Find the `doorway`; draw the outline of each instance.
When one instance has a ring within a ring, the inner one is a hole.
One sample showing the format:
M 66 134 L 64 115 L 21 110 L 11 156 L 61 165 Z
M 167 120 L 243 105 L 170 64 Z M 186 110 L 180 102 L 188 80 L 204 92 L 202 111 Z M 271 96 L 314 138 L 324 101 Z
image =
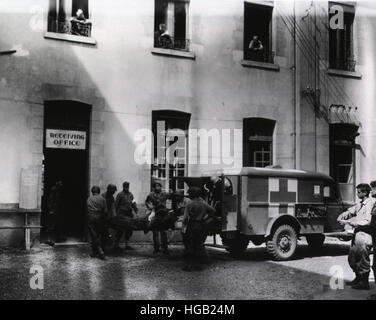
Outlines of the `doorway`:
M 91 110 L 91 106 L 83 103 L 72 101 L 50 101 L 45 103 L 44 112 L 44 138 L 43 142 L 44 164 L 44 191 L 42 201 L 42 226 L 46 227 L 51 204 L 51 190 L 57 181 L 62 181 L 62 186 L 59 192 L 59 212 L 56 221 L 56 227 L 59 231 L 59 241 L 71 240 L 76 241 L 86 241 L 85 223 L 86 201 L 89 194 L 88 189 L 89 169 L 89 133 Z

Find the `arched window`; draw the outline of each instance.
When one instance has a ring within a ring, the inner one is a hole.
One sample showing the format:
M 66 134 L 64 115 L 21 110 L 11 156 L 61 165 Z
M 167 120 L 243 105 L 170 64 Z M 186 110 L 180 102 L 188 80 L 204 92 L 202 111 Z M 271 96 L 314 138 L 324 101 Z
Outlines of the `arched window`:
M 273 120 L 262 118 L 248 118 L 243 120 L 243 166 L 264 167 L 272 165 L 272 156 L 273 134 L 275 125 L 275 121 Z

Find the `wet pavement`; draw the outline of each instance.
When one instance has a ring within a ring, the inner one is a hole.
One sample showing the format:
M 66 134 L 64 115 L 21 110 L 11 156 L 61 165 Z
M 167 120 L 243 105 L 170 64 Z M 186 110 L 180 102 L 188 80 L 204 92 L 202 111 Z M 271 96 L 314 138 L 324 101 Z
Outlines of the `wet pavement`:
M 151 244 L 134 244 L 135 251 L 128 251 L 118 254 L 109 254 L 106 262 L 89 256 L 89 245 L 61 246 L 50 247 L 43 246 L 28 253 L 15 250 L 0 250 L 0 299 L 154 299 L 171 300 L 182 299 L 223 299 L 227 300 L 236 299 L 244 300 L 257 299 L 368 299 L 371 294 L 376 292 L 374 281 L 371 285 L 371 291 L 357 291 L 347 287 L 336 291 L 330 288 L 331 275 L 338 274 L 338 265 L 340 269 L 339 277 L 345 280 L 351 280 L 353 275 L 347 263 L 348 243 L 327 240 L 321 253 L 313 254 L 303 241 L 299 246 L 296 259 L 285 262 L 270 261 L 263 246 L 259 247 L 250 246 L 242 257 L 233 257 L 222 248 L 207 248 L 209 258 L 203 271 L 187 272 L 182 271 L 184 250 L 181 245 L 171 245 L 171 256 L 165 256 L 161 254 L 153 255 Z M 31 289 L 30 280 L 33 275 L 29 270 L 34 266 L 41 266 L 43 270 L 43 290 Z

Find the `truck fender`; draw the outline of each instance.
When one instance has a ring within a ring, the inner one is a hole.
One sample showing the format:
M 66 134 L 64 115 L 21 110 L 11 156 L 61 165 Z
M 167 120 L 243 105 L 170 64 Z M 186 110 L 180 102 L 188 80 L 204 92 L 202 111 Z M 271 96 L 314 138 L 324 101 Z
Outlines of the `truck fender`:
M 273 227 L 274 226 L 278 224 L 279 225 L 286 224 L 290 225 L 296 229 L 298 234 L 300 232 L 301 226 L 298 220 L 293 216 L 287 214 L 283 214 L 275 217 L 270 220 L 267 225 L 265 233 L 265 237 L 269 237 L 271 234 Z

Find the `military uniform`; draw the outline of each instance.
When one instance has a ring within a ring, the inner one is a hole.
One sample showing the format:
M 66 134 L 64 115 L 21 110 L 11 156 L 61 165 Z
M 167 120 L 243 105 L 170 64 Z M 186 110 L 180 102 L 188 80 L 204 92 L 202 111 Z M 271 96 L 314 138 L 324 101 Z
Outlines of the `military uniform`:
M 109 193 L 107 191 L 103 193 L 102 196 L 106 201 L 107 211 L 107 218 L 110 218 L 115 216 L 116 215 L 115 204 L 115 200 L 114 196 Z
M 366 232 L 371 224 L 372 213 L 376 200 L 368 197 L 363 200 L 359 201 L 356 205 L 350 208 L 341 215 L 341 219 L 350 220 L 359 226 L 354 230 L 354 237 L 349 251 L 348 260 L 350 266 L 356 275 L 356 279 L 350 284 L 357 285 L 362 282 L 366 287 L 368 284 L 368 279 L 370 271 L 370 254 L 372 246 L 372 237 L 370 233 Z
M 170 198 L 169 194 L 162 191 L 160 192 L 156 192 L 152 191 L 147 197 L 145 201 L 145 206 L 146 204 L 147 209 L 151 211 L 159 205 L 164 205 L 162 206 L 166 207 L 166 201 Z M 153 235 L 154 251 L 157 252 L 160 250 L 160 246 L 166 253 L 168 249 L 168 245 L 167 232 L 165 231 L 153 231 Z M 159 235 L 161 239 L 161 244 L 159 241 Z
M 105 199 L 98 194 L 92 196 L 88 198 L 87 202 L 88 216 L 88 224 L 89 232 L 91 239 L 92 254 L 95 255 L 100 254 L 98 255 L 103 256 L 103 249 L 105 242 L 105 221 L 107 213 L 107 207 Z
M 116 213 L 115 206 L 115 200 L 114 195 L 107 191 L 102 194 L 102 196 L 106 202 L 107 212 L 106 219 L 108 219 L 114 217 L 115 217 Z M 110 239 L 111 237 L 111 235 L 107 226 L 105 226 L 104 234 L 106 239 Z
M 183 219 L 183 223 L 184 243 L 186 247 L 187 255 L 187 263 L 184 270 L 200 269 L 199 263 L 202 261 L 200 261 L 205 255 L 205 250 L 204 245 L 207 235 L 206 229 L 204 221 L 207 215 L 215 215 L 215 209 L 210 206 L 201 198 L 196 198 L 191 200 L 191 202 L 186 205 Z
M 128 191 L 128 192 L 121 191 L 118 194 L 115 201 L 115 205 L 116 215 L 124 216 L 132 218 L 133 214 L 132 210 L 134 210 L 137 214 L 137 207 L 132 193 Z M 120 240 L 124 232 L 126 243 L 130 239 L 133 233 L 133 232 L 129 230 L 130 231 L 117 231 L 115 239 L 115 247 L 119 247 Z

